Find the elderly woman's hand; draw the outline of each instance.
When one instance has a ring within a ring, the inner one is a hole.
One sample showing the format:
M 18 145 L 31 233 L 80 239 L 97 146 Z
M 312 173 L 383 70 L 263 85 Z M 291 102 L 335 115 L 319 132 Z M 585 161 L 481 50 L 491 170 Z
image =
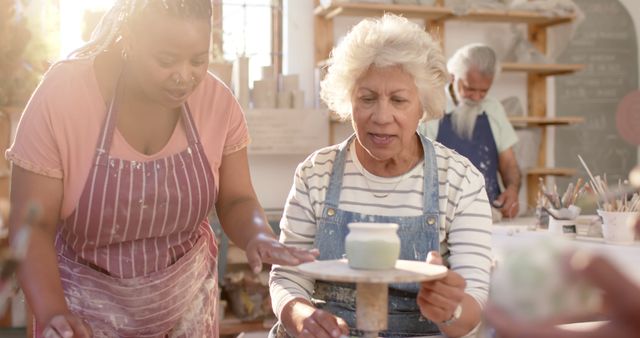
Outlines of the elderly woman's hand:
M 343 319 L 335 316 L 329 312 L 318 309 L 305 299 L 296 298 L 285 305 L 281 314 L 281 320 L 288 332 L 294 336 L 302 338 L 338 338 L 347 336 L 349 333 L 349 327 Z
M 274 238 L 264 234 L 259 234 L 248 242 L 246 249 L 246 253 L 250 267 L 255 274 L 261 271 L 263 263 L 286 265 L 297 265 L 306 262 L 313 261 L 319 254 L 317 249 L 308 250 L 284 245 Z
M 464 278 L 457 273 L 449 270 L 444 278 L 437 280 L 425 282 L 421 283 L 421 287 L 418 295 L 417 302 L 424 317 L 436 323 L 442 323 L 452 318 L 457 306 L 461 304 L 465 294 L 464 290 L 466 285 Z M 427 257 L 427 263 L 442 265 L 443 263 L 441 256 L 436 251 L 430 251 Z

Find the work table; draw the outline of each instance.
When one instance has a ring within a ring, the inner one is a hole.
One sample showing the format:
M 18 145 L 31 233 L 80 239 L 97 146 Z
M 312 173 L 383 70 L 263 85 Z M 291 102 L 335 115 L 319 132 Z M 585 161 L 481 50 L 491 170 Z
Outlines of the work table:
M 633 245 L 617 245 L 605 243 L 603 238 L 591 237 L 578 235 L 575 239 L 567 239 L 569 243 L 574 245 L 578 248 L 600 254 L 608 258 L 633 280 L 640 284 L 640 241 L 636 240 Z M 544 229 L 529 230 L 536 222 L 535 218 L 531 217 L 523 217 L 503 221 L 496 223 L 492 226 L 492 243 L 495 259 L 499 262 L 504 255 L 505 250 L 513 245 L 527 245 L 533 242 L 538 241 L 549 235 L 548 231 Z M 590 216 L 580 216 L 583 217 L 592 217 Z

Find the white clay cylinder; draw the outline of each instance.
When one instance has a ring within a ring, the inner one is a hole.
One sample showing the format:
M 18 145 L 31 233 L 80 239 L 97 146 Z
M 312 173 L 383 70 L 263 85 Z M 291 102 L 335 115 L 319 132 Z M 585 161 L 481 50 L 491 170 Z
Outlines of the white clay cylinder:
M 400 254 L 400 240 L 397 234 L 398 224 L 390 223 L 349 223 L 348 227 L 350 231 L 345 240 L 345 249 L 349 266 L 354 269 L 377 270 L 393 269 Z

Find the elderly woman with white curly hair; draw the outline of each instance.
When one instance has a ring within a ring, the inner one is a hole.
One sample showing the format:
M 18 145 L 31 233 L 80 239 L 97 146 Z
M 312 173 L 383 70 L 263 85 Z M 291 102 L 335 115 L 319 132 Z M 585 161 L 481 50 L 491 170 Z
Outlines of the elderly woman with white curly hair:
M 348 223 L 360 221 L 398 223 L 401 246 L 400 259 L 445 264 L 450 268 L 443 279 L 419 284 L 392 284 L 389 289 L 388 328 L 382 336 L 424 336 L 443 333 L 452 338 L 472 334 L 479 326 L 481 309 L 487 298 L 491 260 L 490 235 L 491 213 L 482 175 L 468 160 L 449 149 L 418 134 L 416 128 L 421 120 L 438 118 L 443 114 L 444 87 L 448 80 L 444 57 L 437 43 L 419 26 L 401 17 L 386 15 L 378 19 L 367 19 L 356 25 L 333 51 L 327 75 L 321 85 L 321 95 L 330 108 L 345 118 L 351 118 L 355 134 L 343 142 L 314 152 L 297 169 L 281 223 L 281 243 L 306 249 L 319 248 L 321 260 L 338 259 L 345 253 L 344 243 Z M 326 337 L 363 334 L 355 329 L 354 285 L 317 281 L 304 277 L 289 268 L 275 265 L 272 270 L 270 285 L 273 307 L 280 322 L 272 329 L 271 336 Z

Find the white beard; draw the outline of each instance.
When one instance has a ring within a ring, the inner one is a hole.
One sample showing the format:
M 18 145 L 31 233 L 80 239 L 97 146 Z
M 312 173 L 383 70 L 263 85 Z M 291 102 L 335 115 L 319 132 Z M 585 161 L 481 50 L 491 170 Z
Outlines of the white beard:
M 463 99 L 456 107 L 452 113 L 451 119 L 453 130 L 460 138 L 468 140 L 472 139 L 474 129 L 477 118 L 482 112 L 482 107 L 481 103 Z

